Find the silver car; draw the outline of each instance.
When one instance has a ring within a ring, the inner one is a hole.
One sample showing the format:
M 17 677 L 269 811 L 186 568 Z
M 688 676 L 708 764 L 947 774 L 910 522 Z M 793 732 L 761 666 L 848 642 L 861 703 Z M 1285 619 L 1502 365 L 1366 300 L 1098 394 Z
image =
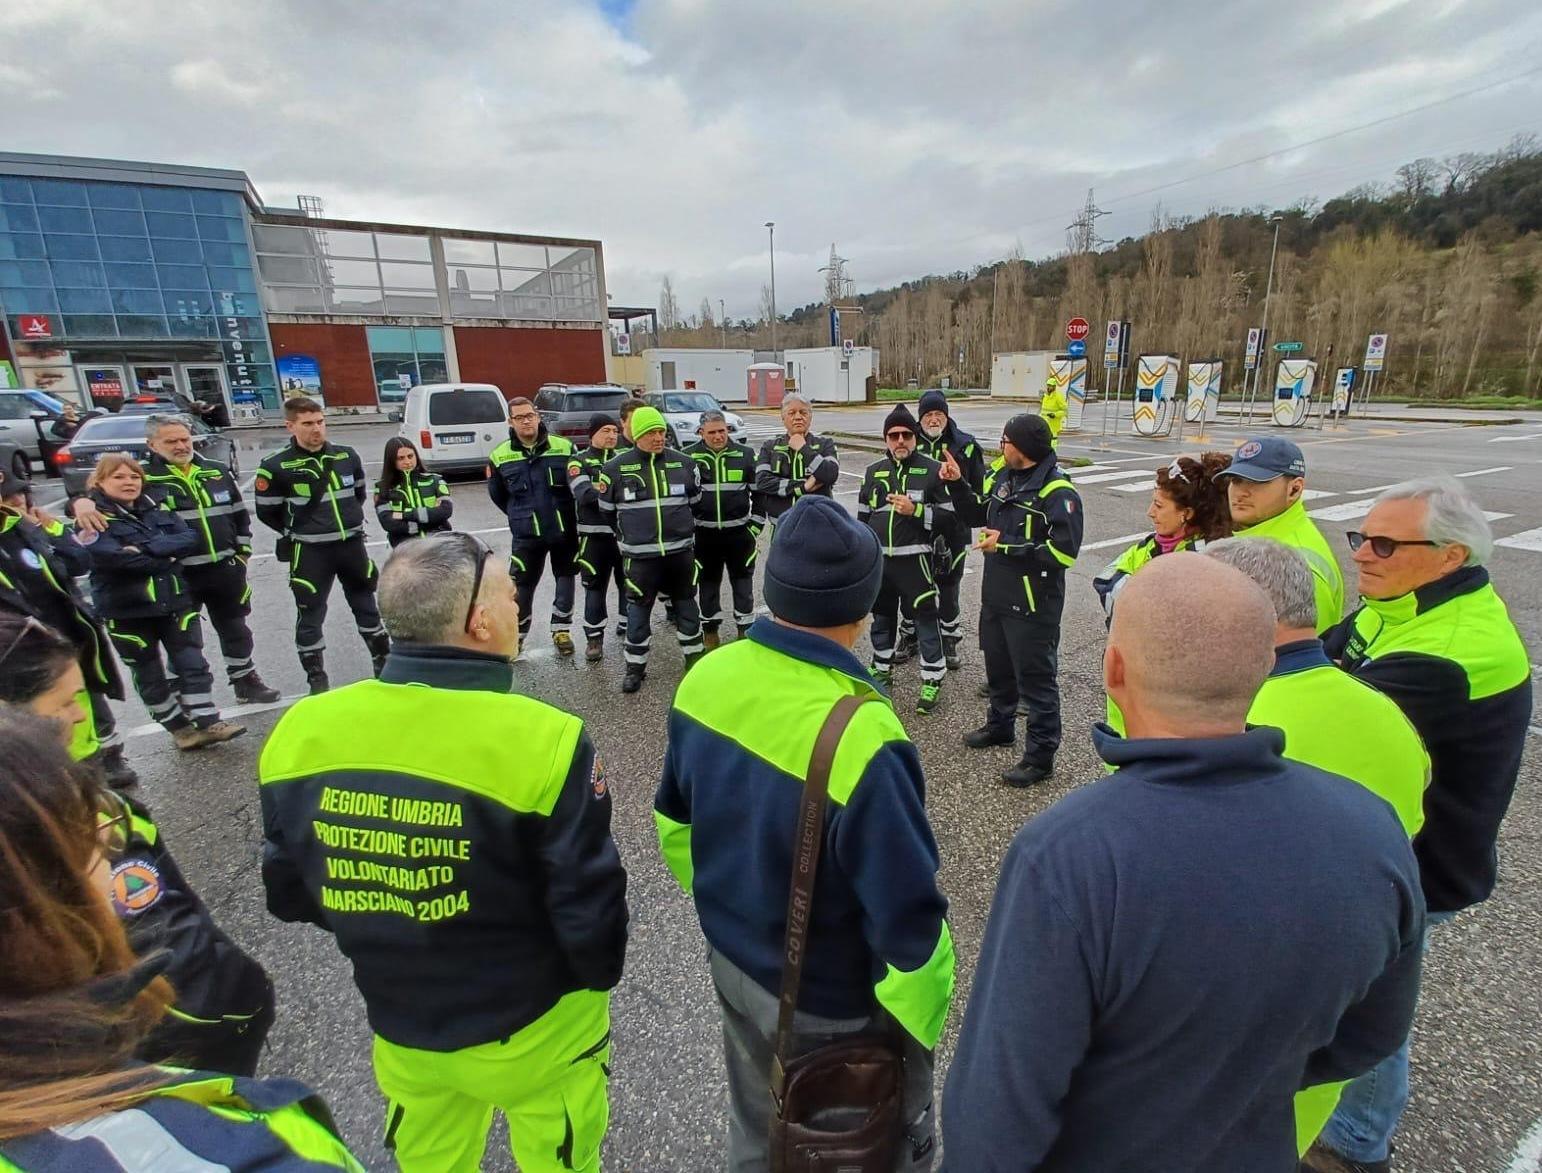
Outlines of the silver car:
M 151 456 L 145 430 L 149 412 L 126 412 L 89 418 L 69 443 L 55 454 L 53 460 L 70 497 L 82 496 L 86 491 L 86 482 L 98 459 L 108 452 L 125 452 L 142 463 Z M 195 419 L 187 421 L 191 432 L 196 456 L 225 463 L 233 473 L 239 473 L 236 443 L 226 435 Z

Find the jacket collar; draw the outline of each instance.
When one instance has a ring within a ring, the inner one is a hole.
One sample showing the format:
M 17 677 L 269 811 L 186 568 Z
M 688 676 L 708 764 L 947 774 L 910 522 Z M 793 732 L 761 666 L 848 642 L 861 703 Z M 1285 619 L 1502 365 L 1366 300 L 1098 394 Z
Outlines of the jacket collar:
M 1239 529 L 1235 536 L 1260 537 L 1270 536 L 1297 526 L 1304 522 L 1309 523 L 1303 500 L 1297 500 L 1280 513 L 1255 525 Z
M 1320 639 L 1312 638 L 1292 642 L 1277 646 L 1275 650 L 1275 663 L 1269 674 L 1272 678 L 1332 665 Z
M 152 451 L 143 463 L 147 476 L 168 477 L 178 474 L 178 470 L 165 458 Z M 195 454 L 187 467 L 195 472 L 203 468 Z
M 544 419 L 539 427 L 538 434 L 534 442 L 528 445 L 521 440 L 513 427 L 509 427 L 509 439 L 512 446 L 533 455 L 538 454 L 548 446 L 549 434 Z
M 1364 605 L 1388 624 L 1399 624 L 1424 614 L 1460 596 L 1476 592 L 1489 584 L 1490 578 L 1487 569 L 1481 565 L 1462 568 L 1404 595 L 1384 600 L 1363 599 Z
M 1280 729 L 1264 726 L 1251 728 L 1240 734 L 1208 739 L 1123 739 L 1108 726 L 1100 722 L 1093 727 L 1094 748 L 1108 765 L 1124 768 L 1137 767 L 1140 779 L 1157 784 L 1210 785 L 1249 780 L 1251 776 L 1281 770 L 1285 738 Z
M 291 457 L 319 459 L 336 453 L 339 449 L 329 440 L 325 441 L 321 448 L 314 451 L 303 448 L 293 436 L 288 447 L 282 455 Z
M 139 520 L 145 515 L 158 509 L 159 505 L 144 492 L 129 506 L 108 497 L 98 489 L 90 492 L 90 497 L 104 514 Z
M 380 674 L 380 681 L 391 684 L 413 684 L 446 689 L 508 693 L 513 691 L 514 676 L 512 662 L 498 655 L 439 645 L 417 645 L 394 642 Z
M 1060 476 L 1056 458 L 1052 455 L 1028 469 L 1005 469 L 1009 474 L 1009 482 L 1014 492 L 1035 492 L 1043 487 L 1048 482 Z
M 747 634 L 750 639 L 794 659 L 826 667 L 846 675 L 880 695 L 887 695 L 872 678 L 854 654 L 828 638 L 782 624 L 763 616 L 756 619 Z

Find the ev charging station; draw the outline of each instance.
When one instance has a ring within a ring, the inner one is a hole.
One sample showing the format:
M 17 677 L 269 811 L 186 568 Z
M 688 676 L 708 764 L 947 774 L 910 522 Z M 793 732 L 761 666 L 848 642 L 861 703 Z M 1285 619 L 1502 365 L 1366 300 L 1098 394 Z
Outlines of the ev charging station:
M 1272 413 L 1273 424 L 1280 427 L 1299 427 L 1305 424 L 1310 412 L 1317 365 L 1314 359 L 1280 359 L 1277 368 Z
M 1085 357 L 1055 356 L 1049 362 L 1049 374 L 1057 378 L 1067 400 L 1067 412 L 1065 428 L 1073 431 L 1080 430 L 1085 406 L 1088 365 Z
M 1136 385 L 1132 407 L 1132 426 L 1135 434 L 1155 437 L 1168 436 L 1174 421 L 1174 404 L 1178 387 L 1181 363 L 1177 357 L 1162 355 L 1141 355 L 1138 360 Z
M 1184 417 L 1187 422 L 1202 424 L 1212 422 L 1217 418 L 1219 400 L 1221 392 L 1223 363 L 1218 359 L 1189 362 L 1187 370 L 1188 381 Z

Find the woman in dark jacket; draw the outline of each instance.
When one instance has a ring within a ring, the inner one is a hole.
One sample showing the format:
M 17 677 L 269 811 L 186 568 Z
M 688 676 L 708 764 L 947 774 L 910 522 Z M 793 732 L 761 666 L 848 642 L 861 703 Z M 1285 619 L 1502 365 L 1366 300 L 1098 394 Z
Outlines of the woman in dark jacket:
M 86 546 L 90 558 L 92 595 L 121 658 L 128 664 L 136 691 L 152 716 L 171 733 L 179 749 L 190 750 L 233 739 L 246 731 L 244 726 L 222 720 L 212 698 L 212 674 L 202 652 L 202 631 L 197 609 L 179 572 L 177 558 L 197 552 L 197 537 L 175 513 L 159 507 L 143 493 L 143 471 L 137 462 L 121 452 L 102 456 L 88 480 L 88 489 L 108 527 Z M 162 649 L 176 679 L 175 692 L 167 679 Z
M 453 510 L 453 503 L 443 477 L 422 469 L 417 449 L 408 439 L 394 436 L 385 443 L 382 472 L 375 496 L 377 514 L 393 548 L 408 538 L 452 529 L 449 519 Z

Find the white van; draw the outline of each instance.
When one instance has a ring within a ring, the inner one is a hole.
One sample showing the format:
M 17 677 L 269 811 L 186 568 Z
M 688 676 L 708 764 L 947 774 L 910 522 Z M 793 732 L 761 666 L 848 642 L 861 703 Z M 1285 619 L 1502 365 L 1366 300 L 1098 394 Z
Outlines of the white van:
M 483 469 L 495 447 L 508 437 L 507 403 L 499 388 L 490 384 L 464 383 L 420 384 L 411 388 L 405 402 L 399 435 L 416 445 L 425 468 L 439 473 Z

